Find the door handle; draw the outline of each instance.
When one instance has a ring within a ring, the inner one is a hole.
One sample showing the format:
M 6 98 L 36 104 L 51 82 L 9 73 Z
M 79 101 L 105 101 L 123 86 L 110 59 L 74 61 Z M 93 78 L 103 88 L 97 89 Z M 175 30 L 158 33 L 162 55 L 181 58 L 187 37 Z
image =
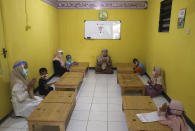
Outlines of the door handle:
M 7 56 L 7 52 L 8 52 L 4 47 L 2 50 L 2 53 L 5 59 Z

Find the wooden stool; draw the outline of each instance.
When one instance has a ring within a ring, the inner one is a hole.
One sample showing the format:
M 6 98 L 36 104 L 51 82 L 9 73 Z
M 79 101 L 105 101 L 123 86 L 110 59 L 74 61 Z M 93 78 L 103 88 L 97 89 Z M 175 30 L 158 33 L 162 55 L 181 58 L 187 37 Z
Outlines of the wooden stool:
M 171 129 L 167 126 L 163 126 L 165 125 L 160 124 L 160 122 L 154 122 L 146 123 L 142 123 L 136 115 L 136 114 L 143 113 L 148 113 L 152 111 L 140 110 L 124 110 L 126 117 L 127 124 L 128 126 L 128 130 L 131 131 L 171 131 Z
M 134 73 L 133 68 L 133 66 L 129 63 L 118 63 L 116 64 L 117 72 L 120 73 Z
M 145 110 L 156 111 L 157 109 L 157 108 L 152 99 L 150 96 L 124 96 L 122 97 L 123 103 L 123 110 Z
M 67 126 L 69 118 L 68 119 L 71 108 L 71 104 L 59 103 L 47 103 L 43 102 L 38 105 L 38 106 L 32 113 L 28 118 L 27 120 L 28 120 L 29 131 L 33 131 L 35 125 L 52 126 L 58 126 L 60 130 L 61 131 L 65 131 L 65 127 Z
M 141 81 L 139 77 L 134 74 L 128 74 L 130 79 L 125 79 L 121 77 L 118 79 L 122 92 L 122 95 L 126 94 L 125 93 L 125 91 L 142 91 L 142 94 L 144 97 L 145 93 L 145 86 L 143 82 Z

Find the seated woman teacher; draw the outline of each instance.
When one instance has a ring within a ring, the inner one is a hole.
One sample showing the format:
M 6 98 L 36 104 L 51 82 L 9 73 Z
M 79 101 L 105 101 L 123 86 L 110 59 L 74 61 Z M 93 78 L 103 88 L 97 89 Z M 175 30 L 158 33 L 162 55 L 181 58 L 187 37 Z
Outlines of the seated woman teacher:
M 56 76 L 62 76 L 66 71 L 67 73 L 67 69 L 63 60 L 63 51 L 61 50 L 57 50 L 57 54 L 55 58 L 53 60 L 54 74 Z
M 111 58 L 108 54 L 108 50 L 107 49 L 103 49 L 105 50 L 102 50 L 102 53 L 99 57 L 98 55 L 95 71 L 97 72 L 95 73 L 102 74 L 112 74 L 113 73 L 112 66 L 112 62 Z
M 16 116 L 27 117 L 32 113 L 37 106 L 42 100 L 42 98 L 37 96 L 34 96 L 32 90 L 33 92 L 33 88 L 36 82 L 36 79 L 32 79 L 30 82 L 27 78 L 28 72 L 28 66 L 26 61 L 19 61 L 18 63 L 17 61 L 13 67 L 13 70 L 11 74 L 11 81 L 12 95 L 12 99 L 11 99 L 13 106 L 14 112 Z

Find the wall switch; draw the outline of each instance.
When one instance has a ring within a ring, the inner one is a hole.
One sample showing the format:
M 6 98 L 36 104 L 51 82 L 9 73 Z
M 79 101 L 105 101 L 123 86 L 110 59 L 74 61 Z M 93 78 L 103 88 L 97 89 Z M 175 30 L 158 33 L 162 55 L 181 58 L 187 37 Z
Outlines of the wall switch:
M 186 34 L 190 34 L 191 30 L 192 29 L 188 28 L 187 27 Z

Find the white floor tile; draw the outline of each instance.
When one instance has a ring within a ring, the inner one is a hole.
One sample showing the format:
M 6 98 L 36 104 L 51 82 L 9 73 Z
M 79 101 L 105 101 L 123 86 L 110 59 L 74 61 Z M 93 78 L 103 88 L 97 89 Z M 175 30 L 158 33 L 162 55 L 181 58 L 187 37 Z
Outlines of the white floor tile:
M 23 118 L 15 118 L 11 119 L 7 124 L 7 127 L 12 128 L 25 128 L 26 124 L 27 126 L 27 121 Z
M 122 112 L 122 105 L 116 104 L 108 104 L 108 112 Z
M 77 103 L 87 103 L 91 104 L 92 102 L 93 97 L 78 97 L 77 99 Z
M 92 104 L 91 111 L 99 111 L 106 112 L 107 110 L 107 104 Z
M 8 118 L 0 124 L 0 127 L 5 127 L 3 128 L 8 127 L 9 127 L 8 123 L 13 119 L 10 117 Z
M 121 95 L 121 93 L 119 92 L 114 92 L 116 93 L 110 92 L 108 92 L 108 97 L 113 98 L 122 98 Z
M 91 104 L 85 103 L 77 103 L 74 110 L 77 111 L 83 111 L 81 110 L 89 111 L 91 107 Z
M 108 103 L 111 104 L 120 104 L 121 106 L 122 102 L 122 98 L 108 98 Z
M 96 104 L 107 104 L 108 99 L 107 98 L 99 97 L 94 97 L 93 99 L 93 103 Z
M 67 131 L 86 131 L 87 125 L 87 121 L 82 121 L 74 120 L 70 120 L 69 125 L 68 123 Z
M 92 112 L 94 111 L 90 112 L 89 120 L 92 121 L 107 121 L 107 112 Z
M 120 122 L 126 122 L 125 114 L 122 112 L 108 112 L 108 121 L 110 121 L 114 122 L 112 121 L 117 122 L 115 121 Z
M 89 111 L 75 111 L 77 110 L 73 111 L 71 118 L 73 120 L 80 120 L 87 121 L 89 117 Z
M 108 131 L 128 131 L 128 128 L 126 122 L 108 122 Z
M 90 121 L 88 122 L 87 131 L 107 131 L 107 122 L 94 121 Z M 79 131 L 80 131 L 80 130 L 79 129 Z
M 13 128 L 0 128 L 0 131 L 21 131 L 23 129 Z
M 94 93 L 95 92 L 80 92 L 79 95 L 81 97 L 93 97 Z
M 108 94 L 103 92 L 95 92 L 94 94 L 94 98 L 95 97 L 107 98 Z

